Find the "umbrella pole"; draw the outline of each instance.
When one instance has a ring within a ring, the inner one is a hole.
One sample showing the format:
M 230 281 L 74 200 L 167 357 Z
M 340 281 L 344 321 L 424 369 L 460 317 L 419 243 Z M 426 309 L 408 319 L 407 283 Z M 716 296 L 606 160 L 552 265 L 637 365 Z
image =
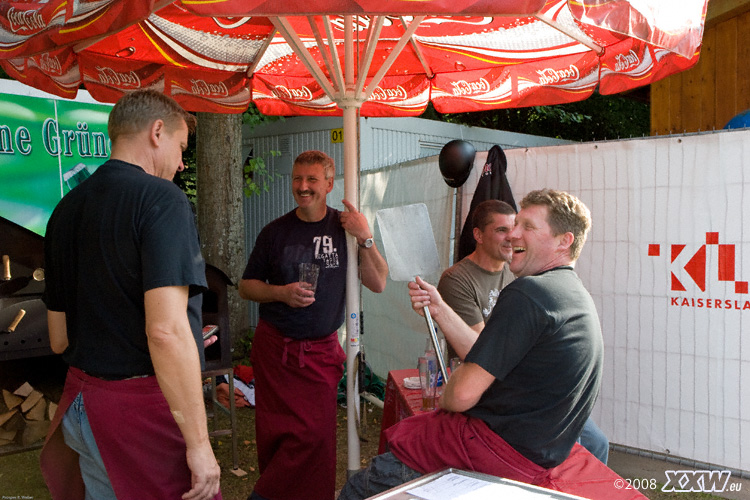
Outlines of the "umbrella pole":
M 358 246 L 353 236 L 347 234 L 347 247 L 346 310 L 347 390 L 347 425 L 348 447 L 348 476 L 360 470 L 360 443 L 357 428 L 359 397 L 358 378 L 356 370 L 356 358 L 360 350 L 360 282 L 358 272 Z M 343 106 L 344 142 L 344 196 L 360 210 L 359 201 L 357 135 L 357 107 L 351 106 Z

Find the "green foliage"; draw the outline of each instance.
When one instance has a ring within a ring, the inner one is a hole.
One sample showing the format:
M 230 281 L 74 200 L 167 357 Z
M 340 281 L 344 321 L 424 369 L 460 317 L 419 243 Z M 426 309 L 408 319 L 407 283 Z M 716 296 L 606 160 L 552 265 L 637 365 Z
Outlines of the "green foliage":
M 270 172 L 266 163 L 266 157 L 269 156 L 273 157 L 282 155 L 280 151 L 272 150 L 266 155 L 261 155 L 257 157 L 248 157 L 243 165 L 243 173 L 245 184 L 243 189 L 245 196 L 250 197 L 254 195 L 258 195 L 262 192 L 268 192 L 270 184 L 274 180 L 282 176 L 279 174 Z M 262 114 L 252 102 L 247 111 L 243 114 L 242 119 L 244 124 L 249 124 L 251 129 L 259 125 L 279 120 L 283 121 L 285 117 L 279 116 L 267 116 Z
M 249 124 L 251 129 L 258 125 L 278 121 L 284 121 L 284 116 L 273 116 L 263 115 L 258 109 L 252 101 L 247 110 L 243 113 L 242 118 L 243 124 Z
M 196 189 L 197 184 L 196 179 L 197 172 L 196 161 L 196 146 L 195 135 L 191 134 L 188 138 L 188 147 L 183 154 L 183 162 L 186 168 L 181 172 L 177 172 L 174 178 L 174 183 L 178 185 L 187 196 L 191 203 L 195 205 L 197 200 Z
M 254 336 L 254 329 L 249 328 L 247 334 L 241 338 L 239 344 L 235 349 L 235 353 L 232 359 L 239 360 L 237 364 L 242 365 L 251 366 L 249 359 L 250 354 L 252 347 Z
M 243 174 L 246 183 L 244 190 L 245 196 L 251 196 L 268 190 L 270 182 L 281 175 L 269 173 L 264 157 L 248 159 L 243 166 Z M 185 165 L 185 170 L 176 174 L 174 181 L 186 194 L 192 203 L 196 204 L 196 177 L 197 173 L 196 158 L 196 148 L 195 135 L 190 135 L 187 149 L 183 155 L 183 161 Z M 250 124 L 251 129 L 260 124 L 284 119 L 284 117 L 262 115 L 255 105 L 251 103 L 248 109 L 242 116 L 243 123 Z M 269 156 L 279 156 L 281 152 L 271 151 Z
M 441 115 L 430 108 L 422 117 L 467 125 L 579 141 L 590 141 L 647 136 L 650 132 L 650 113 L 648 104 L 619 96 L 604 96 L 596 94 L 583 101 L 560 105 L 490 110 L 478 112 Z
M 245 196 L 249 197 L 255 195 L 259 195 L 263 191 L 268 192 L 270 183 L 277 178 L 282 176 L 277 173 L 270 173 L 263 155 L 256 157 L 248 157 L 243 166 L 243 173 L 245 184 L 243 189 Z M 272 157 L 281 155 L 280 151 L 273 150 L 268 153 Z

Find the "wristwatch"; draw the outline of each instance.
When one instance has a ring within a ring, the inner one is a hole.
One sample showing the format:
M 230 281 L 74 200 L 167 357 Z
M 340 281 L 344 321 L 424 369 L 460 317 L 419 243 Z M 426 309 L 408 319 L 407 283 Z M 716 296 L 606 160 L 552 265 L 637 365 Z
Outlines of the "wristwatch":
M 373 247 L 374 241 L 372 237 L 365 239 L 363 243 L 358 243 L 358 244 L 361 248 L 365 248 L 365 249 Z

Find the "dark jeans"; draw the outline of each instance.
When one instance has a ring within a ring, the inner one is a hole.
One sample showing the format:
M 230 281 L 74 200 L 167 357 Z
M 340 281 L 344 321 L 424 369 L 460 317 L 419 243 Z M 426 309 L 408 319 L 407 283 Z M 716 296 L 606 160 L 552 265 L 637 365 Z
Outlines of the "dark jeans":
M 339 495 L 337 500 L 362 500 L 395 487 L 422 476 L 421 473 L 410 468 L 397 459 L 392 453 L 388 452 L 373 458 L 367 467 L 350 477 Z

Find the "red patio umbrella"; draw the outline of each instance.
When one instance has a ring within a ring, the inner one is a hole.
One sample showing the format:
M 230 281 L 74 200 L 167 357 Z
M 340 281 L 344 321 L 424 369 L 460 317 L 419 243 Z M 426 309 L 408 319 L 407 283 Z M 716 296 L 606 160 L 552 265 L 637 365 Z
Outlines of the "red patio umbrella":
M 140 88 L 154 88 L 172 96 L 188 110 L 224 113 L 242 113 L 252 99 L 263 113 L 281 115 L 344 115 L 345 198 L 358 200 L 356 116 L 414 116 L 422 113 L 430 101 L 442 113 L 563 103 L 585 99 L 597 89 L 604 94 L 623 92 L 689 68 L 697 62 L 708 0 L 459 0 L 315 0 L 193 0 L 133 2 L 124 0 L 32 0 L 12 2 L 0 1 L 0 64 L 12 78 L 50 93 L 72 98 L 83 85 L 97 101 L 114 102 L 124 93 Z M 347 307 L 350 470 L 359 469 L 359 447 L 354 420 L 355 377 L 352 371 L 359 344 L 359 300 L 355 241 L 349 237 Z
M 110 103 L 134 88 L 154 87 L 172 96 L 190 111 L 243 112 L 252 99 L 265 115 L 340 115 L 344 106 L 353 102 L 363 116 L 420 116 L 430 100 L 441 113 L 565 103 L 585 99 L 597 89 L 604 95 L 626 91 L 691 67 L 697 61 L 707 0 L 686 0 L 676 9 L 636 10 L 639 2 L 611 1 L 523 0 L 500 2 L 461 0 L 449 2 L 364 1 L 344 0 L 317 3 L 315 15 L 290 17 L 290 13 L 308 14 L 302 1 L 247 2 L 243 0 L 176 1 L 143 19 L 160 4 L 124 1 L 89 2 L 25 2 L 25 12 L 9 2 L 0 3 L 0 65 L 15 79 L 62 97 L 74 97 L 78 88 L 84 85 L 95 99 Z M 346 82 L 346 54 L 352 55 L 352 82 Z M 101 7 L 73 13 L 71 9 L 91 5 Z

